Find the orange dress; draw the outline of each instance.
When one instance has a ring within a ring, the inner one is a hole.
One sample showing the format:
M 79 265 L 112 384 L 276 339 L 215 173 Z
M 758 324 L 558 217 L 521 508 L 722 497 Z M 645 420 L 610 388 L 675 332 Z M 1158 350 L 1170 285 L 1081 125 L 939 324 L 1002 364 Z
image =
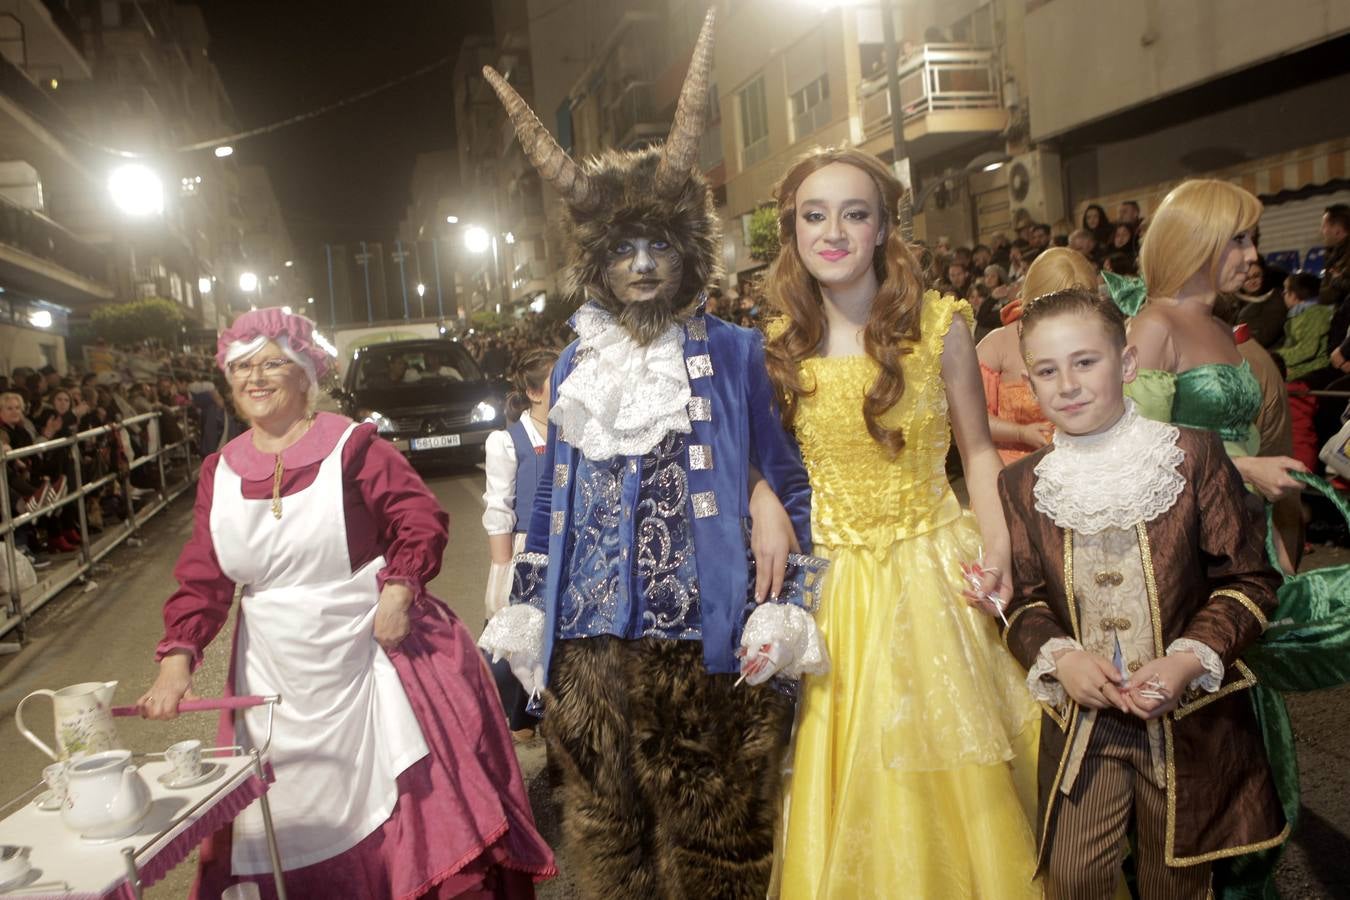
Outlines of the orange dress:
M 1018 425 L 1048 423 L 1029 385 L 1022 381 L 1009 383 L 1003 382 L 1001 374 L 980 363 L 980 367 L 988 412 L 993 416 Z M 1033 452 L 1034 448 L 1018 443 L 996 442 L 996 448 L 1005 465 L 1009 464 Z

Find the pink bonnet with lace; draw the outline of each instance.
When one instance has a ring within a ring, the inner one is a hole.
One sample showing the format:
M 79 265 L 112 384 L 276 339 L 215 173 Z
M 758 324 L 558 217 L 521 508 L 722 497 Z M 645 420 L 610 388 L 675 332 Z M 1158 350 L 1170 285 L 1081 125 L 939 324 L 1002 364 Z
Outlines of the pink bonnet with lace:
M 307 369 L 311 368 L 316 377 L 321 379 L 332 366 L 332 358 L 315 341 L 315 323 L 303 316 L 286 312 L 277 306 L 249 311 L 239 316 L 232 325 L 220 335 L 217 345 L 216 361 L 223 371 L 229 362 L 244 355 L 241 351 L 261 337 L 275 341 L 286 355 Z

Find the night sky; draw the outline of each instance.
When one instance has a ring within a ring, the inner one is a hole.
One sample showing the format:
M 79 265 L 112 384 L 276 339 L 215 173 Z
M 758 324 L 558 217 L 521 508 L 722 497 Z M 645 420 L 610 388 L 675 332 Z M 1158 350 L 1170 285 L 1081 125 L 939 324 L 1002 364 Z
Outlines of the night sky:
M 203 10 L 212 39 L 210 52 L 232 101 L 241 128 L 250 128 L 311 110 L 392 79 L 448 55 L 455 55 L 465 34 L 491 33 L 490 2 L 481 0 L 195 0 Z M 245 164 L 260 163 L 267 167 L 292 236 L 302 253 L 312 252 L 318 243 L 390 238 L 407 206 L 412 163 L 418 152 L 453 147 L 452 63 L 342 110 L 235 144 L 236 159 Z

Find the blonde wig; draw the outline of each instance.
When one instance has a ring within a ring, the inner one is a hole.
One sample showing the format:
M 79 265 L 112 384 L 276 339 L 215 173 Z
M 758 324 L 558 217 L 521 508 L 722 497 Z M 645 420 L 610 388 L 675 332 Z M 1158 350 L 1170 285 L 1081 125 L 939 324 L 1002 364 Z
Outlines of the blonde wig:
M 1228 182 L 1212 179 L 1197 179 L 1184 182 L 1169 193 L 1150 220 L 1140 253 L 1139 267 L 1150 296 L 1175 297 L 1189 279 L 1203 271 L 1213 286 L 1217 281 L 1220 259 L 1225 246 L 1235 236 L 1256 226 L 1261 216 L 1262 204 L 1253 194 Z
M 1076 287 L 1096 291 L 1098 279 L 1097 270 L 1089 260 L 1077 251 L 1063 247 L 1053 247 L 1042 252 L 1031 264 L 1024 279 L 1021 294 L 1024 310 L 1040 296 Z

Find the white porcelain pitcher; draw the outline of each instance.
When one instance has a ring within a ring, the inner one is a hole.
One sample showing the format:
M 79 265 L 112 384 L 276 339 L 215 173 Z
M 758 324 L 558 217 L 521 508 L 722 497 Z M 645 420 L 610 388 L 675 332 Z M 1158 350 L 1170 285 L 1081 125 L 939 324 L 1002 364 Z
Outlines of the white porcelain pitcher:
M 130 750 L 116 750 L 97 753 L 68 765 L 69 787 L 61 815 L 67 827 L 90 839 L 120 838 L 134 832 L 150 808 L 152 801 L 151 790 L 130 760 Z
M 91 754 L 120 748 L 111 711 L 111 700 L 118 681 L 80 683 L 57 690 L 40 689 L 32 692 L 20 701 L 15 712 L 16 726 L 28 740 L 54 760 L 68 759 L 77 754 Z M 39 695 L 50 697 L 53 704 L 56 742 L 59 752 L 53 750 L 24 725 L 21 711 L 27 702 Z

